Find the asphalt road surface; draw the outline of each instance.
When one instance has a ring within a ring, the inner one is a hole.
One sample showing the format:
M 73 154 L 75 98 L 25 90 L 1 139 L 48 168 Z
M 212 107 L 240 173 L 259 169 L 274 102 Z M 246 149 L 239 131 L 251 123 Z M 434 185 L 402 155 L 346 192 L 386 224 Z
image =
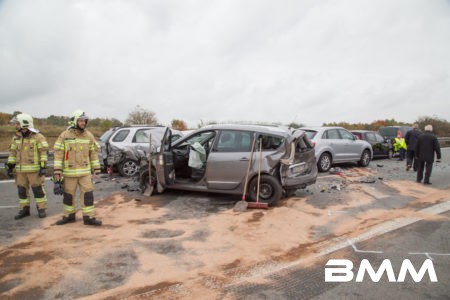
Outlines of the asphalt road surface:
M 412 196 L 399 194 L 388 183 L 403 181 L 415 182 L 415 172 L 405 172 L 405 162 L 384 159 L 372 161 L 369 167 L 373 170 L 375 175 L 365 178 L 358 188 L 361 192 L 370 194 L 378 200 L 343 211 L 334 211 L 329 209 L 330 205 L 341 205 L 348 204 L 350 200 L 346 198 L 349 181 L 328 173 L 320 175 L 315 185 L 296 193 L 300 197 L 307 197 L 307 201 L 314 209 L 328 211 L 328 215 L 342 213 L 343 220 L 364 210 L 395 209 L 410 204 L 419 213 L 435 215 L 435 218 L 410 217 L 398 220 L 395 224 L 387 222 L 380 224 L 381 229 L 370 235 L 354 236 L 348 239 L 344 236 L 332 236 L 333 227 L 341 224 L 330 223 L 313 229 L 313 237 L 327 245 L 319 251 L 313 252 L 314 261 L 306 263 L 301 258 L 290 260 L 289 264 L 275 264 L 269 269 L 250 277 L 240 277 L 216 288 L 214 298 L 261 299 L 437 299 L 450 299 L 450 206 L 450 149 L 446 147 L 443 151 L 443 161 L 439 164 L 435 164 L 431 180 L 433 189 L 441 194 L 438 202 L 427 204 L 423 202 L 417 204 Z M 427 258 L 432 260 L 439 282 L 430 282 L 429 277 L 424 275 L 422 282 L 415 282 L 409 277 L 403 282 L 388 282 L 386 274 L 377 282 L 372 282 L 366 273 L 364 282 L 351 282 L 335 283 L 325 282 L 325 265 L 329 259 L 351 259 L 355 275 L 362 260 L 368 259 L 376 271 L 384 259 L 389 259 L 397 276 L 403 260 L 410 259 L 417 271 Z M 1 197 L 0 208 L 0 254 L 5 254 L 17 240 L 28 235 L 35 229 L 43 229 L 42 220 L 38 218 L 36 208 L 32 207 L 31 216 L 17 221 L 13 219 L 18 210 L 17 190 L 13 182 L 9 180 L 0 182 Z M 201 218 L 231 209 L 241 197 L 196 193 L 167 191 L 156 199 L 156 206 L 165 207 L 172 206 L 174 202 L 193 203 L 189 208 L 177 209 L 171 214 L 164 215 L 165 220 L 158 220 L 158 225 L 173 219 L 194 218 Z M 133 190 L 133 180 L 117 177 L 113 180 L 103 177 L 96 185 L 95 198 L 101 199 L 119 191 L 138 200 L 141 196 L 139 192 Z M 56 196 L 52 194 L 53 183 L 47 179 L 45 184 L 48 200 L 47 214 L 50 217 L 62 214 L 62 196 Z M 2 277 L 8 276 L 0 271 L 0 298 L 7 297 L 9 291 L 20 284 L 13 281 L 1 281 Z M 72 297 L 59 297 L 68 299 L 91 295 L 104 289 L 105 285 L 91 288 L 88 294 L 78 294 L 74 292 Z M 30 293 L 24 295 L 38 299 L 55 298 L 44 292 L 37 294 Z M 169 299 L 186 298 L 182 295 L 171 293 L 158 296 Z M 416 183 L 412 191 L 419 194 L 424 186 Z M 341 165 L 343 171 L 357 169 L 350 165 Z M 168 230 L 157 234 L 175 235 L 180 233 Z M 171 248 L 158 249 L 153 248 L 149 250 L 164 252 Z M 152 298 L 151 294 L 143 294 L 141 298 Z M 255 221 L 263 215 L 255 212 Z M 284 201 L 273 210 L 284 207 Z M 125 276 L 119 283 L 126 283 Z M 155 231 L 148 234 L 155 235 Z

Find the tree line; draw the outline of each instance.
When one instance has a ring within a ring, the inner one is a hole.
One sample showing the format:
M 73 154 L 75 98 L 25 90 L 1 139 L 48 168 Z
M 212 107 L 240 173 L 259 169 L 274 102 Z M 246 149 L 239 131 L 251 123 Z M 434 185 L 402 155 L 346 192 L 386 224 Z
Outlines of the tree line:
M 46 118 L 39 118 L 33 116 L 34 124 L 37 127 L 45 125 L 56 126 L 68 126 L 68 122 L 71 117 L 65 116 L 61 116 L 51 115 Z M 121 126 L 124 124 L 118 120 L 114 118 L 93 118 L 89 120 L 89 126 L 105 128 L 108 128 L 116 126 Z M 22 112 L 16 111 L 11 114 L 2 112 L 0 112 L 0 125 L 8 125 L 13 117 Z
M 398 121 L 394 119 L 376 120 L 370 123 L 359 123 L 337 122 L 323 123 L 323 126 L 339 126 L 351 130 L 368 130 L 377 131 L 380 127 L 389 126 L 410 126 L 416 123 L 422 131 L 426 124 L 431 124 L 436 135 L 440 137 L 450 137 L 450 122 L 436 116 L 421 116 L 413 123 L 409 123 Z M 154 126 L 161 125 L 153 111 L 143 108 L 138 105 L 129 114 L 124 123 L 114 118 L 93 118 L 89 120 L 89 126 L 98 127 L 105 129 L 116 126 L 131 125 L 149 125 Z M 34 118 L 36 127 L 44 125 L 57 126 L 68 126 L 69 116 L 61 116 L 51 115 L 46 118 Z M 0 112 L 0 125 L 8 125 L 11 119 L 20 112 L 16 111 L 11 114 Z M 178 130 L 188 130 L 187 123 L 180 119 L 173 119 L 170 124 L 171 127 Z M 299 128 L 306 125 L 293 122 L 285 125 L 292 128 Z M 201 120 L 197 127 L 199 128 L 205 125 L 219 123 L 215 121 L 204 122 Z M 231 121 L 230 123 L 250 123 L 248 122 L 241 122 Z M 282 123 L 273 123 L 270 125 L 282 125 Z

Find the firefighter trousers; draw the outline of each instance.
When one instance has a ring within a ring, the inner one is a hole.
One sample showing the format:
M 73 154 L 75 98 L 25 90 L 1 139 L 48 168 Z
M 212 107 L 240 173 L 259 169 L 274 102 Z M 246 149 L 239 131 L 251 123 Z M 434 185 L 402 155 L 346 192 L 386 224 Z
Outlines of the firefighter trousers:
M 45 191 L 44 186 L 45 176 L 39 176 L 37 172 L 17 172 L 15 180 L 18 190 L 19 204 L 20 209 L 26 207 L 30 207 L 30 187 L 33 192 L 36 205 L 38 209 L 45 209 L 47 205 L 47 200 Z
M 80 204 L 83 216 L 94 217 L 94 199 L 93 192 L 94 188 L 90 174 L 85 176 L 75 177 L 64 177 L 64 193 L 63 198 L 64 210 L 64 214 L 66 217 L 70 214 L 76 213 L 76 193 L 77 187 L 79 187 L 80 193 Z

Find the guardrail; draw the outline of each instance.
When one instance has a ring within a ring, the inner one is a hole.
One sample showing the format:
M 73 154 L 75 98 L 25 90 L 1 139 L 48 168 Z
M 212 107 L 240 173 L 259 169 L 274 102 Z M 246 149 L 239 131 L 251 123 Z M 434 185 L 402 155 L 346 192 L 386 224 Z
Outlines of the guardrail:
M 442 138 L 438 138 L 439 143 L 440 141 L 440 146 L 443 147 L 450 147 L 450 137 L 440 137 Z
M 9 156 L 9 152 L 0 152 L 0 169 L 4 167 L 7 162 L 8 156 Z M 49 167 L 53 168 L 53 159 L 54 161 L 53 151 L 49 151 L 48 154 L 48 158 L 47 167 Z

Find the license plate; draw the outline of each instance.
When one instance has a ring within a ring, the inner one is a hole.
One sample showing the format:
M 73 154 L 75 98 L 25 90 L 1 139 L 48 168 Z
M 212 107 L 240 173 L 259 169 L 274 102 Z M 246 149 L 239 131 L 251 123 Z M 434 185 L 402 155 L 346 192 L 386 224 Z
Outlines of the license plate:
M 292 169 L 292 173 L 293 173 L 295 174 L 300 173 L 304 171 L 304 166 L 297 166 L 293 168 Z
M 304 172 L 306 168 L 306 164 L 305 163 L 301 163 L 290 167 L 292 174 L 299 174 Z

